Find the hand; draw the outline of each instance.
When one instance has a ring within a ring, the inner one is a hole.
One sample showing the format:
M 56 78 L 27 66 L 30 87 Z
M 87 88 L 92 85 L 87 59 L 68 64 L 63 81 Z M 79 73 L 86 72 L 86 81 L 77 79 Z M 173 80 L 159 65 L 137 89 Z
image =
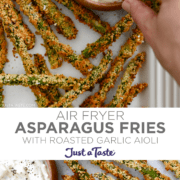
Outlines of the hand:
M 180 0 L 162 0 L 162 2 L 159 13 L 157 14 L 151 9 L 139 0 L 124 0 L 122 6 L 127 12 L 131 14 L 134 20 L 143 33 L 146 40 L 150 45 L 154 51 L 157 58 L 160 62 L 163 67 L 173 76 L 180 86 Z

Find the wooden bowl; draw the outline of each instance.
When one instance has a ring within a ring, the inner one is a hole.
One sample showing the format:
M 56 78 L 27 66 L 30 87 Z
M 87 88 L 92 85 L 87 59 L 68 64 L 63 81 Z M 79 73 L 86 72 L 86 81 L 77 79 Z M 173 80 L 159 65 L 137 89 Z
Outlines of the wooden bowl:
M 47 166 L 47 170 L 49 175 L 50 180 L 58 180 L 58 173 L 55 161 L 53 160 L 47 160 L 45 161 Z
M 92 0 L 76 0 L 78 3 L 90 9 L 98 10 L 103 11 L 109 11 L 118 10 L 122 9 L 122 2 L 118 2 L 106 3 L 102 3 L 96 2 Z

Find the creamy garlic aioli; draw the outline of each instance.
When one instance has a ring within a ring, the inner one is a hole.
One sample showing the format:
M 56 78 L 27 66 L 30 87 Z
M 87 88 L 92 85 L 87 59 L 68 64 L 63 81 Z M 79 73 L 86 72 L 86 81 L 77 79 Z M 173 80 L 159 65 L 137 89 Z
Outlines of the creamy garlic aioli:
M 48 176 L 48 171 L 45 164 L 45 161 L 31 161 L 27 160 L 19 161 L 15 160 L 11 161 L 9 160 L 7 161 L 0 161 L 0 180 L 50 180 Z
M 116 2 L 114 1 L 118 2 L 122 2 L 122 0 L 91 0 L 93 1 L 103 3 L 112 2 Z

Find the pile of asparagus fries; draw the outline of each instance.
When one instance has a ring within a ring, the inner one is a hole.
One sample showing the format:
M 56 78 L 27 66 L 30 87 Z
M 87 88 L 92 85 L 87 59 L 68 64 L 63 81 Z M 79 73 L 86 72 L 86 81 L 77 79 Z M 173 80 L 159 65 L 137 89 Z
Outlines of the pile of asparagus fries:
M 126 60 L 132 57 L 136 50 L 138 45 L 142 44 L 144 39 L 142 34 L 138 27 L 133 30 L 133 34 L 121 48 L 117 57 L 113 61 L 112 52 L 107 48 L 120 37 L 123 32 L 128 32 L 134 21 L 129 13 L 112 27 L 106 22 L 101 21 L 99 17 L 90 10 L 80 5 L 73 0 L 55 0 L 72 11 L 76 18 L 81 22 L 87 25 L 102 36 L 95 42 L 87 45 L 80 55 L 77 55 L 70 46 L 59 42 L 58 38 L 49 25 L 54 25 L 59 33 L 70 40 L 76 38 L 78 31 L 73 22 L 70 18 L 60 12 L 56 4 L 49 0 L 15 0 L 19 6 L 21 11 L 28 17 L 30 22 L 36 29 L 37 33 L 41 36 L 44 41 L 44 45 L 48 59 L 52 69 L 56 69 L 62 65 L 63 61 L 67 61 L 84 75 L 87 77 L 83 79 L 79 79 L 71 77 L 66 77 L 62 74 L 52 75 L 48 69 L 43 56 L 39 54 L 34 54 L 34 62 L 28 51 L 35 47 L 35 36 L 24 22 L 20 13 L 17 9 L 13 1 L 9 0 L 1 0 L 0 3 L 0 86 L 0 107 L 4 107 L 3 85 L 21 85 L 30 87 L 35 96 L 38 107 L 72 107 L 72 102 L 81 94 L 93 88 L 96 83 L 100 83 L 100 90 L 93 95 L 89 97 L 82 103 L 81 107 L 127 107 L 137 95 L 147 87 L 147 83 L 143 83 L 132 86 L 133 81 L 140 68 L 145 60 L 145 52 L 141 53 L 131 60 L 122 78 L 122 80 L 113 99 L 109 104 L 104 104 L 107 94 L 113 87 L 122 70 Z M 22 75 L 12 74 L 5 74 L 3 70 L 5 63 L 8 62 L 7 57 L 7 43 L 5 37 L 5 33 L 13 44 L 16 51 L 21 57 L 26 74 Z M 93 65 L 88 58 L 93 58 L 106 50 L 108 50 L 97 67 Z M 153 1 L 142 0 L 148 5 L 152 7 L 158 13 L 161 1 Z M 66 93 L 62 96 L 57 88 L 65 89 Z M 110 63 L 111 65 L 110 71 L 106 72 Z
M 81 165 L 79 163 L 77 160 L 65 160 L 64 163 L 66 163 L 69 168 L 71 169 L 74 174 L 73 176 L 65 175 L 62 176 L 63 180 L 95 180 L 96 177 L 100 180 L 113 180 L 115 179 L 111 176 L 107 175 L 110 174 L 117 178 L 117 180 L 139 180 L 139 178 L 137 177 L 133 177 L 128 171 L 123 169 L 111 162 L 103 160 L 90 160 L 91 164 L 99 166 L 99 167 L 106 172 L 102 173 L 96 173 L 93 175 L 88 173 L 86 169 Z M 170 180 L 170 178 L 163 174 L 155 168 L 149 165 L 148 164 L 146 160 L 116 160 L 115 162 L 121 165 L 122 164 L 130 168 L 134 169 L 138 171 L 143 175 L 145 180 Z M 165 166 L 166 171 L 170 170 L 175 173 L 175 178 L 180 178 L 180 163 L 176 160 L 162 160 L 162 162 Z

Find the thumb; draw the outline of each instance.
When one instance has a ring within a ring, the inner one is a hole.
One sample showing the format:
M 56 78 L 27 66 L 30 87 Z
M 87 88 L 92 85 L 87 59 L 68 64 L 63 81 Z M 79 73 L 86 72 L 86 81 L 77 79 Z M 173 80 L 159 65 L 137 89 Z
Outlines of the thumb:
M 122 8 L 132 15 L 133 18 L 136 23 L 142 32 L 144 34 L 145 38 L 150 45 L 152 44 L 152 37 L 154 37 L 156 28 L 156 20 L 157 14 L 150 8 L 142 2 L 139 0 L 124 0 L 123 5 L 122 3 Z

